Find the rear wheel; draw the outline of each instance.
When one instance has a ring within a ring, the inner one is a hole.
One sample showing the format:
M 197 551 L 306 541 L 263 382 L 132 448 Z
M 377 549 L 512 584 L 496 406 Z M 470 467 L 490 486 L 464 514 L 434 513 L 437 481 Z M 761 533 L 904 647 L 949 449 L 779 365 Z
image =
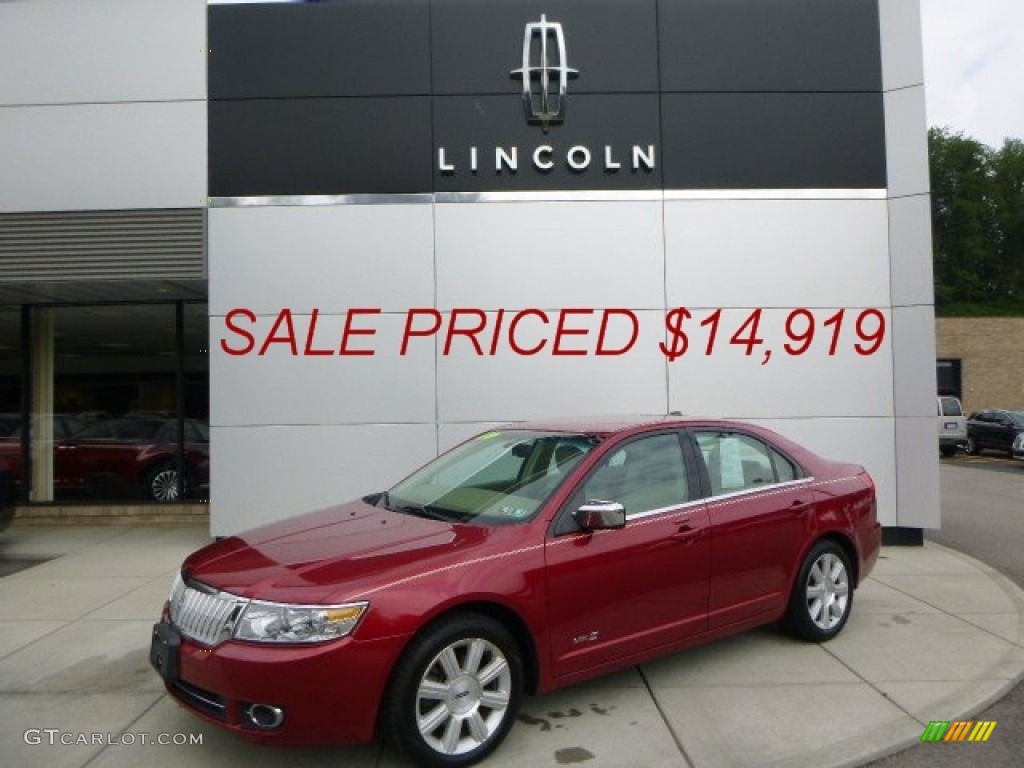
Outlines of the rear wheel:
M 784 622 L 785 628 L 796 637 L 813 642 L 824 642 L 837 635 L 845 625 L 852 607 L 853 590 L 849 560 L 843 548 L 833 541 L 825 540 L 815 545 L 805 558 L 795 583 Z
M 517 643 L 501 624 L 485 616 L 467 613 L 451 615 L 429 627 L 413 641 L 396 667 L 384 712 L 385 728 L 398 749 L 420 766 L 468 766 L 490 755 L 506 736 L 515 720 L 521 697 L 523 673 Z
M 149 471 L 144 481 L 147 492 L 154 501 L 161 502 L 176 502 L 180 500 L 178 482 L 179 471 L 176 462 L 166 462 Z
M 943 456 L 948 458 L 954 456 L 957 452 L 957 446 L 941 446 L 940 451 Z

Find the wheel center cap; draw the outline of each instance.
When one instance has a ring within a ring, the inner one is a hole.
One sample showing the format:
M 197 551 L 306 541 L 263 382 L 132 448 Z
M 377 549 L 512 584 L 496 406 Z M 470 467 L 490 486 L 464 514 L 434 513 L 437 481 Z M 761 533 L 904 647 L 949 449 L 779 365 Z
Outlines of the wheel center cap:
M 461 675 L 452 682 L 446 697 L 446 703 L 450 711 L 456 715 L 462 715 L 473 710 L 478 706 L 482 693 L 481 684 L 471 675 Z

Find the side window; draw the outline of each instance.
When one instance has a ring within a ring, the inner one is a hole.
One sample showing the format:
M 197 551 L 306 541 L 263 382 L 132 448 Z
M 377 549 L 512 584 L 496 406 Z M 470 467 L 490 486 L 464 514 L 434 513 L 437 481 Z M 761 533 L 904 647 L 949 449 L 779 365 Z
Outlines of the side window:
M 797 469 L 791 461 L 773 449 L 770 450 L 771 455 L 776 472 L 777 480 L 779 483 L 789 482 L 797 479 L 799 475 Z
M 696 436 L 709 476 L 713 495 L 726 494 L 769 485 L 782 480 L 782 476 L 788 473 L 791 479 L 795 478 L 796 470 L 790 462 L 760 441 L 743 434 L 716 432 L 697 432 Z M 773 453 L 778 458 L 779 480 L 777 480 L 772 458 Z
M 572 504 L 576 507 L 589 500 L 615 501 L 624 505 L 628 517 L 654 510 L 678 506 L 689 500 L 688 487 L 683 456 L 678 436 L 673 433 L 642 438 L 626 444 L 604 459 L 574 496 Z
M 948 416 L 962 416 L 963 414 L 960 402 L 957 398 L 948 397 L 940 398 L 941 410 L 941 415 Z

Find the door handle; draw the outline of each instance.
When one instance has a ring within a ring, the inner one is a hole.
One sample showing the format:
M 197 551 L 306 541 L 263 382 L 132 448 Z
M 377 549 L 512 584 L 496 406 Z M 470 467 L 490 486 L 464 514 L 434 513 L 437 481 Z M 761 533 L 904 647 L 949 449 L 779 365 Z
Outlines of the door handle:
M 695 528 L 690 525 L 688 521 L 683 521 L 679 526 L 675 534 L 670 537 L 680 543 L 688 544 L 692 543 L 703 535 L 704 528 Z
M 789 508 L 792 513 L 799 515 L 805 514 L 811 508 L 811 502 L 803 499 L 798 499 L 793 501 Z

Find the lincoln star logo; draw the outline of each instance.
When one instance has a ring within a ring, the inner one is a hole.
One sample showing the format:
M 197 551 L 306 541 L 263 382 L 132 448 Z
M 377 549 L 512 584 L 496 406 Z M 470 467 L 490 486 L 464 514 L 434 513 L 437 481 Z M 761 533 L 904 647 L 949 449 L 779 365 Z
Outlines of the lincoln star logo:
M 527 120 L 532 123 L 539 123 L 546 133 L 550 124 L 563 122 L 568 79 L 578 75 L 578 71 L 568 67 L 565 40 L 561 24 L 557 22 L 549 22 L 543 13 L 539 22 L 530 22 L 525 25 L 521 67 L 511 71 L 511 75 L 522 77 L 522 97 Z

